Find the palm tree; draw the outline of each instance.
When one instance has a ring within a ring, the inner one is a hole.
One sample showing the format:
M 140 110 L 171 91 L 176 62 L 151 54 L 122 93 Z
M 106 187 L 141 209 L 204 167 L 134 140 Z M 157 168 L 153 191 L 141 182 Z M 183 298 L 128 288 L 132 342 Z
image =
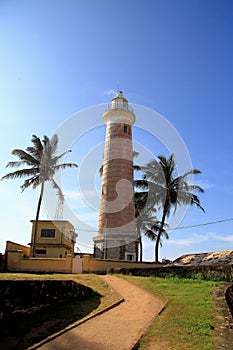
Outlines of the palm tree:
M 59 164 L 61 158 L 71 151 L 69 150 L 59 155 L 56 155 L 58 144 L 58 136 L 55 134 L 50 138 L 46 136 L 41 140 L 35 135 L 32 136 L 32 141 L 33 146 L 26 148 L 26 151 L 19 149 L 14 149 L 12 152 L 13 155 L 18 157 L 20 161 L 13 161 L 8 163 L 6 167 L 13 168 L 13 167 L 18 168 L 26 165 L 26 168 L 14 171 L 2 177 L 2 181 L 4 179 L 27 178 L 21 186 L 22 192 L 30 186 L 34 189 L 40 186 L 40 194 L 36 214 L 35 227 L 33 235 L 32 250 L 32 256 L 35 257 L 35 252 L 36 240 L 39 216 L 42 200 L 43 198 L 45 182 L 50 182 L 53 188 L 57 190 L 59 197 L 62 198 L 63 194 L 60 187 L 54 179 L 54 176 L 57 171 L 63 169 L 77 167 L 77 164 L 71 163 L 65 163 Z
M 167 158 L 162 155 L 158 156 L 159 162 L 152 160 L 143 167 L 143 170 L 145 183 L 149 190 L 148 197 L 152 203 L 162 209 L 162 216 L 157 235 L 155 250 L 155 262 L 158 262 L 158 252 L 161 236 L 165 235 L 166 239 L 168 236 L 164 229 L 165 223 L 165 219 L 169 217 L 172 207 L 174 210 L 174 214 L 178 205 L 195 205 L 204 212 L 204 208 L 201 206 L 200 201 L 197 195 L 192 192 L 196 191 L 203 194 L 204 190 L 200 186 L 188 184 L 187 179 L 190 175 L 196 175 L 201 173 L 201 171 L 197 169 L 191 169 L 181 176 L 175 177 L 175 158 L 173 153 L 171 156 Z
M 135 189 L 134 192 L 134 201 L 135 209 L 136 227 L 137 235 L 139 246 L 139 253 L 140 251 L 139 261 L 142 262 L 142 254 L 143 250 L 142 243 L 142 236 L 141 231 L 142 233 L 145 222 L 145 216 L 140 216 L 146 204 L 148 196 L 148 192 L 147 191 L 141 192 L 137 192 Z M 136 181 L 141 181 L 139 180 L 138 180 Z
M 156 241 L 157 237 L 157 233 L 160 227 L 160 223 L 157 219 L 156 213 L 156 209 L 152 207 L 149 211 L 145 206 L 145 202 L 148 196 L 148 192 L 135 192 L 134 196 L 135 200 L 135 209 L 136 225 L 137 235 L 139 243 L 140 252 L 139 261 L 142 262 L 143 247 L 142 246 L 142 233 L 149 239 L 153 241 Z

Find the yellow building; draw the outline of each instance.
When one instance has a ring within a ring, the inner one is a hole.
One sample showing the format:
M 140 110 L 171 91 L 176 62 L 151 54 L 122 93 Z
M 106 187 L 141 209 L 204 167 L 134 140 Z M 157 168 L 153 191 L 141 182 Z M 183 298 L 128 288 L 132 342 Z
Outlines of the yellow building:
M 74 246 L 76 242 L 77 235 L 73 226 L 69 221 L 59 220 L 52 220 L 54 221 L 46 220 L 40 220 L 38 223 L 35 247 L 36 258 L 65 258 L 69 255 L 74 256 Z M 32 224 L 31 247 L 33 241 L 35 226 L 35 220 L 31 220 Z

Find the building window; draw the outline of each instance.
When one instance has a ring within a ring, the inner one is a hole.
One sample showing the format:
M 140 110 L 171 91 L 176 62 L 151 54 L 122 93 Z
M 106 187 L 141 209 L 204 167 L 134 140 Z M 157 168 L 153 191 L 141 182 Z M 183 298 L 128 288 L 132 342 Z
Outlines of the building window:
M 134 253 L 125 252 L 125 260 L 128 261 L 136 261 L 136 254 Z
M 70 239 L 70 235 L 69 232 L 66 232 L 66 240 L 69 240 Z
M 105 184 L 103 184 L 102 189 L 102 195 L 106 195 L 107 193 L 107 185 Z
M 41 237 L 46 238 L 55 238 L 55 229 L 41 229 Z
M 124 133 L 128 134 L 128 126 L 124 125 Z
M 40 255 L 38 254 L 42 255 L 46 255 L 46 249 L 36 249 L 36 254 L 37 254 Z

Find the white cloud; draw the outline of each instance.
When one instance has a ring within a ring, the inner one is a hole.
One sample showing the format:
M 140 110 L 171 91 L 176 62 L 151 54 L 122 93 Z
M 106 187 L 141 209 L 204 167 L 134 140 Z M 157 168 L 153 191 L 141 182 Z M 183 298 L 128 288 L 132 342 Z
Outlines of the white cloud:
M 96 212 L 82 212 L 84 213 L 79 213 L 77 216 L 79 219 L 87 224 L 93 224 L 93 222 L 96 226 L 97 225 L 98 215 L 98 213 Z
M 184 239 L 171 239 L 167 241 L 167 244 L 172 245 L 180 245 L 189 246 L 195 244 L 197 244 L 208 241 L 210 238 L 208 234 L 206 235 L 197 234 L 193 234 L 189 237 Z
M 196 244 L 197 244 L 208 241 L 210 238 L 211 237 L 207 234 L 208 235 L 204 235 L 193 233 L 195 234 L 193 234 L 186 238 L 175 239 L 171 239 L 167 240 L 162 238 L 162 243 L 170 245 L 171 247 L 172 245 L 179 246 L 177 245 L 184 246 L 190 246 Z M 147 239 L 144 238 L 143 240 L 143 244 L 145 248 L 147 248 L 154 247 L 155 243 L 155 241 L 151 241 Z
M 216 187 L 216 185 L 208 182 L 207 180 L 196 180 L 198 181 L 194 181 L 194 184 L 201 187 L 205 190 L 211 189 Z
M 210 241 L 212 245 L 214 241 L 216 241 L 229 243 L 233 243 L 233 235 L 230 235 L 224 236 L 220 234 L 209 232 L 205 233 L 207 234 L 192 234 L 188 237 L 183 239 L 170 239 L 166 241 L 166 245 L 167 244 L 172 246 L 173 245 L 179 246 L 177 245 L 184 246 L 191 246 L 197 244 L 199 244 Z
M 79 216 L 83 211 L 88 212 L 93 212 L 93 215 L 97 213 L 99 210 L 100 199 L 98 193 L 94 190 L 85 190 L 81 191 L 69 191 L 65 192 L 65 201 L 66 207 L 70 208 L 70 209 L 75 215 Z
M 189 246 L 194 243 L 194 241 L 191 237 L 190 239 L 178 239 L 168 240 L 167 244 L 172 245 L 180 245 Z
M 212 239 L 216 240 L 217 241 L 229 242 L 233 243 L 233 235 L 223 236 L 212 233 L 210 235 Z

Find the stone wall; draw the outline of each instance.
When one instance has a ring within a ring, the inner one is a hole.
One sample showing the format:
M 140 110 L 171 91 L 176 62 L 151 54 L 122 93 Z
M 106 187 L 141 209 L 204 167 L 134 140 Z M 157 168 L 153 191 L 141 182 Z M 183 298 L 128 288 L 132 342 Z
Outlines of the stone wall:
M 142 268 L 138 267 L 134 268 L 113 268 L 108 270 L 109 273 L 119 273 L 136 275 L 141 276 L 151 276 L 164 277 L 169 275 L 172 276 L 179 276 L 185 278 L 199 277 L 205 279 L 232 281 L 233 279 L 233 265 L 229 265 L 223 264 L 225 265 L 209 265 L 187 266 L 166 266 L 150 268 Z
M 0 272 L 4 271 L 4 255 L 0 253 Z
M 231 286 L 227 288 L 225 295 L 226 300 L 229 308 L 231 312 L 233 318 L 233 285 L 231 285 Z
M 19 312 L 30 313 L 44 306 L 46 306 L 66 300 L 73 297 L 78 298 L 84 297 L 92 294 L 94 292 L 89 288 L 70 280 L 34 280 L 0 280 L 0 319 L 9 314 Z

